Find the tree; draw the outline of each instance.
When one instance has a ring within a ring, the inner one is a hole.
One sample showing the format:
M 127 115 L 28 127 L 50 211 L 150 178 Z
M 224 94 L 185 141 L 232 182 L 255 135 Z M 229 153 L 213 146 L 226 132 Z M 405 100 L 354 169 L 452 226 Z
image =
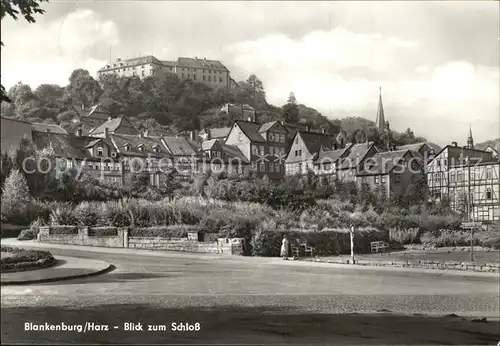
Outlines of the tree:
M 38 14 L 42 14 L 46 12 L 39 6 L 43 2 L 48 2 L 48 0 L 1 0 L 0 20 L 3 20 L 6 14 L 15 20 L 17 20 L 20 14 L 24 19 L 30 23 L 35 23 L 34 15 Z M 11 99 L 6 95 L 5 88 L 3 85 L 0 85 L 0 102 L 11 102 Z M 4 46 L 3 42 L 0 42 L 0 46 Z
M 252 101 L 252 106 L 258 108 L 262 108 L 267 104 L 266 99 L 266 95 L 264 87 L 262 82 L 255 74 L 251 74 L 245 82 L 241 83 L 241 89 L 249 96 Z
M 31 199 L 26 179 L 23 173 L 17 169 L 13 169 L 5 181 L 2 191 L 1 204 L 1 208 L 2 220 L 15 221 L 22 221 L 23 218 L 28 210 Z
M 31 101 L 36 100 L 36 97 L 32 90 L 30 86 L 21 82 L 19 82 L 13 86 L 9 90 L 8 95 L 9 99 L 13 102 L 16 108 L 24 105 Z
M 283 117 L 286 122 L 295 124 L 299 122 L 299 108 L 296 102 L 298 102 L 297 101 L 292 91 L 289 96 L 287 103 L 282 107 L 282 113 Z
M 69 84 L 66 88 L 64 96 L 66 103 L 80 108 L 92 106 L 98 102 L 100 96 L 102 95 L 103 91 L 99 84 L 90 74 L 87 70 L 82 69 L 78 69 L 73 71 L 69 79 Z

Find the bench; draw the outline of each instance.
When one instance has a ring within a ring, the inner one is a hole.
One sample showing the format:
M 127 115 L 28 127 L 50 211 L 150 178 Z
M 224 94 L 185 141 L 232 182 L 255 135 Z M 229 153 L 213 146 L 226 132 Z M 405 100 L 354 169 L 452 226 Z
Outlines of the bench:
M 374 252 L 377 253 L 383 251 L 387 251 L 389 248 L 389 244 L 388 244 L 383 241 L 377 241 L 369 243 L 371 244 L 371 252 L 374 253 Z
M 297 258 L 299 257 L 301 252 L 301 248 L 303 248 L 304 254 L 306 258 L 308 254 L 312 257 L 314 252 L 314 247 L 310 246 L 305 242 L 303 242 L 298 239 L 296 239 L 296 241 L 291 244 L 292 255 Z

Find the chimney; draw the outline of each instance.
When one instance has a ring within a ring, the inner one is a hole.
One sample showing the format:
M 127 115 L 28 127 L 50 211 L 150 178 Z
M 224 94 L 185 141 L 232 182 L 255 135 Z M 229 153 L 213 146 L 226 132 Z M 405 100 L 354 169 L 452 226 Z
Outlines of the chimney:
M 106 140 L 109 136 L 109 130 L 106 126 L 104 129 L 104 137 Z
M 306 132 L 309 132 L 310 131 L 310 127 L 308 126 L 306 126 Z
M 458 143 L 457 145 L 457 142 L 452 142 L 452 146 L 455 147 L 457 147 Z
M 322 128 L 321 131 L 323 134 L 326 134 L 326 129 L 324 128 Z
M 113 117 L 109 116 L 107 121 L 111 121 L 113 119 L 111 118 Z
M 206 134 L 207 132 L 206 139 L 207 140 L 211 140 L 211 131 L 210 129 L 206 129 Z
M 336 150 L 338 149 L 338 145 L 336 142 L 333 146 L 335 151 Z
M 248 117 L 248 122 L 253 122 L 253 120 L 251 116 Z
M 144 138 L 145 136 L 144 137 L 144 132 L 141 132 L 139 135 L 140 138 Z
M 341 138 L 340 143 L 340 148 L 343 149 L 344 147 L 344 140 L 345 139 Z
M 196 139 L 196 131 L 194 130 L 193 129 L 190 133 L 190 137 L 191 141 L 195 141 Z
M 85 108 L 84 104 L 82 104 L 81 107 L 82 110 L 86 109 Z

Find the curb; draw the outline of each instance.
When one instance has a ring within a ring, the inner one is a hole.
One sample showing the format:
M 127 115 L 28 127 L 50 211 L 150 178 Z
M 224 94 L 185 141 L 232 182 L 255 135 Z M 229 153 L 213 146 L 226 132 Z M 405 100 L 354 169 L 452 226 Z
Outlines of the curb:
M 44 279 L 33 280 L 19 281 L 2 281 L 0 284 L 1 286 L 18 285 L 28 285 L 42 283 L 71 280 L 74 279 L 82 278 L 104 274 L 112 271 L 116 269 L 115 265 L 109 264 L 108 267 L 98 271 L 90 273 L 76 275 L 70 276 L 57 277 Z

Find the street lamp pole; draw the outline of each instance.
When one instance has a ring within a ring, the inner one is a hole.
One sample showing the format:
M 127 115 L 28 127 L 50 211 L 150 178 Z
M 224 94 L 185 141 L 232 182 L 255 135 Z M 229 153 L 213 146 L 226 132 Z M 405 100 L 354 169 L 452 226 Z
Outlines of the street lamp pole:
M 354 232 L 355 228 L 354 225 L 351 225 L 350 230 L 350 240 L 351 254 L 351 258 L 352 264 L 355 264 L 354 253 Z

